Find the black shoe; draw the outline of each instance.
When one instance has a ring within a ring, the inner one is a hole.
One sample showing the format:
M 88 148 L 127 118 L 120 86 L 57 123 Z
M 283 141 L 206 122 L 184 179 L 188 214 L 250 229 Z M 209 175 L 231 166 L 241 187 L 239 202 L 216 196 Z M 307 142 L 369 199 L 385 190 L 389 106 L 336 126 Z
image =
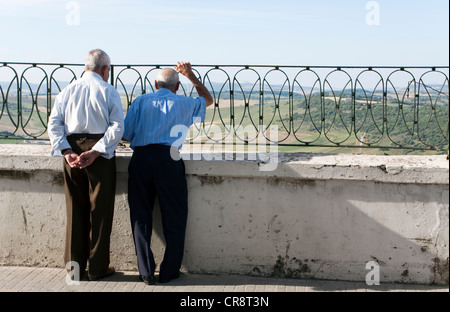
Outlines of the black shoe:
M 110 266 L 109 266 L 105 273 L 98 275 L 89 275 L 88 273 L 88 277 L 90 281 L 98 281 L 105 278 L 110 276 L 114 274 L 116 272 L 114 267 Z
M 154 276 L 145 276 L 139 275 L 139 279 L 145 283 L 147 285 L 155 285 L 155 280 Z
M 161 277 L 160 275 L 159 279 L 159 283 L 166 284 L 164 283 L 169 283 L 171 281 L 179 278 L 181 274 L 182 273 L 178 272 L 176 274 L 171 277 Z

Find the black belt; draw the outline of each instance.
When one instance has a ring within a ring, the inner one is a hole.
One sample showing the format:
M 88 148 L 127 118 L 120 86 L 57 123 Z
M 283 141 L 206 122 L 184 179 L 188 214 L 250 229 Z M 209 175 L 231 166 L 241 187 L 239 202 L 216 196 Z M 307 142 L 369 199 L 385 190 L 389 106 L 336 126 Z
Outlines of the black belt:
M 146 148 L 153 149 L 158 149 L 169 150 L 173 147 L 172 146 L 157 144 L 149 144 L 151 145 L 141 146 L 136 146 L 135 149 L 148 149 Z
M 81 139 L 98 140 L 99 140 L 104 137 L 104 134 L 89 134 L 85 133 L 87 134 L 73 134 L 68 136 L 69 139 L 74 139 L 76 140 Z

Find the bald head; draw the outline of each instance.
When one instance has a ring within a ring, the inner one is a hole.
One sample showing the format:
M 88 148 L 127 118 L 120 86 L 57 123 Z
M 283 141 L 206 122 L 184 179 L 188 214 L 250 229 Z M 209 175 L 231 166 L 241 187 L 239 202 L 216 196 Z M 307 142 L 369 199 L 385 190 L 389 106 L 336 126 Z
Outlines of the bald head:
M 179 81 L 179 75 L 177 71 L 173 69 L 169 68 L 165 68 L 160 70 L 156 78 L 155 84 L 157 89 L 164 88 L 169 89 L 174 92 L 178 91 Z

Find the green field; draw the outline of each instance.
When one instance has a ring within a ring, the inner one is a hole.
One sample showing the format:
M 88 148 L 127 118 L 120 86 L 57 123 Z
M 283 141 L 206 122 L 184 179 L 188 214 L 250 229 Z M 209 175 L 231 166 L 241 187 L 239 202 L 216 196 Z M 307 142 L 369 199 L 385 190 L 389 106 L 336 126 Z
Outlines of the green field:
M 338 95 L 327 93 L 322 96 L 317 93 L 304 95 L 299 93 L 289 96 L 288 92 L 267 92 L 263 95 L 254 91 L 242 91 L 231 96 L 229 92 L 215 93 L 217 106 L 208 108 L 202 138 L 198 141 L 207 142 L 210 138 L 221 139 L 232 129 L 247 128 L 256 130 L 259 124 L 266 126 L 273 125 L 278 127 L 279 152 L 383 154 L 446 154 L 448 147 L 448 105 L 448 98 L 435 96 L 420 98 L 419 105 L 414 105 L 414 98 L 404 97 L 400 99 L 394 94 L 388 93 L 386 106 L 382 105 L 383 96 L 374 94 L 369 98 L 364 94 L 356 91 L 355 102 L 350 94 L 344 92 Z M 47 138 L 46 130 L 47 116 L 47 96 L 39 96 L 34 104 L 32 97 L 22 97 L 22 123 L 27 134 L 20 128 L 16 131 L 16 136 Z M 15 126 L 4 110 L 0 123 L 0 136 L 15 130 Z M 15 123 L 17 119 L 17 99 L 10 95 L 9 100 L 9 114 Z M 255 138 L 254 133 L 240 138 L 239 142 L 246 141 L 252 144 Z M 0 144 L 21 142 L 21 140 L 0 138 Z M 192 126 L 189 137 L 193 138 L 198 131 Z M 355 110 L 355 121 L 351 120 L 353 109 Z M 121 98 L 125 108 L 128 100 Z M 429 149 L 429 146 L 437 147 L 438 151 Z
M 355 105 L 355 121 L 352 120 L 353 102 L 351 98 L 343 96 L 335 100 L 325 96 L 322 107 L 320 95 L 316 94 L 308 98 L 297 97 L 290 106 L 288 96 L 272 97 L 264 97 L 263 101 L 264 105 L 260 107 L 257 101 L 250 98 L 234 100 L 234 107 L 229 97 L 218 99 L 219 107 L 212 108 L 207 111 L 205 130 L 208 134 L 210 127 L 218 127 L 225 133 L 234 128 L 251 126 L 258 127 L 260 113 L 263 118 L 260 124 L 279 126 L 278 138 L 280 142 L 279 150 L 283 152 L 361 153 L 380 154 L 439 154 L 446 153 L 448 146 L 448 141 L 444 139 L 448 136 L 448 103 L 439 98 L 428 99 L 428 105 L 414 106 L 413 100 L 398 101 L 395 97 L 388 97 L 386 107 L 382 106 L 381 98 L 373 98 L 369 100 L 357 99 Z M 437 147 L 440 151 L 430 150 L 429 146 Z M 292 110 L 292 123 L 290 119 L 290 110 Z M 283 145 L 303 145 L 301 146 L 281 146 Z M 414 116 L 418 116 L 416 124 Z M 346 148 L 340 146 L 352 146 Z

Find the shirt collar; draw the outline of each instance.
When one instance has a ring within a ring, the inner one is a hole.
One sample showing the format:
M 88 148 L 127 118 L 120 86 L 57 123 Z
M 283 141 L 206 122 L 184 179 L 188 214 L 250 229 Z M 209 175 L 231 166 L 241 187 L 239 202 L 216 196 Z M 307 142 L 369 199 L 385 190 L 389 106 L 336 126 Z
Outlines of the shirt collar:
M 103 81 L 103 79 L 100 75 L 95 72 L 91 71 L 85 71 L 85 74 L 84 72 L 83 77 L 92 77 L 100 79 Z
M 164 88 L 160 88 L 156 93 L 161 96 L 164 96 L 169 94 L 173 94 L 173 93 L 170 89 Z

